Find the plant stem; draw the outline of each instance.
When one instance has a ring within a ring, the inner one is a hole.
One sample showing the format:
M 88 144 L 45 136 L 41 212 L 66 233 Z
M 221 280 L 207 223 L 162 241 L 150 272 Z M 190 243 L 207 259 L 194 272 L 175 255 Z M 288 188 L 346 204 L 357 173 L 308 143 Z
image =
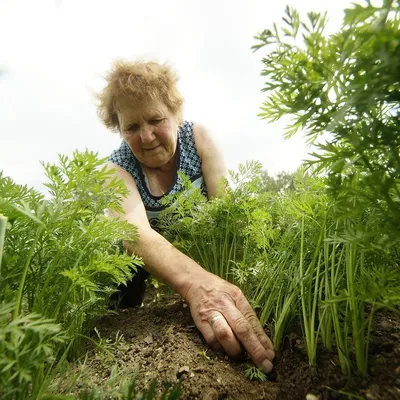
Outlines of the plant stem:
M 337 302 L 333 301 L 330 306 L 331 315 L 335 334 L 336 346 L 338 350 L 338 355 L 341 368 L 344 375 L 349 375 L 350 371 L 349 356 L 347 342 L 347 325 L 344 321 L 344 330 L 341 329 L 340 321 L 338 316 L 339 314 Z M 345 248 L 343 247 L 339 255 L 338 261 L 336 263 L 335 250 L 335 242 L 334 245 L 334 250 L 333 256 L 331 262 L 331 276 L 330 280 L 331 286 L 330 291 L 330 295 L 333 299 L 337 294 L 337 289 L 339 281 L 339 273 Z
M 0 214 L 0 278 L 1 276 L 1 265 L 3 253 L 4 244 L 5 240 L 6 229 L 7 223 L 7 217 L 3 216 L 5 215 Z
M 316 316 L 318 297 L 318 293 L 320 274 L 320 269 L 322 256 L 322 252 L 320 251 L 323 237 L 324 237 L 326 220 L 322 225 L 312 260 L 307 270 L 303 272 L 304 247 L 304 217 L 302 218 L 301 233 L 300 268 L 300 280 L 301 284 L 300 288 L 301 292 L 302 314 L 305 332 L 308 356 L 310 365 L 315 367 L 316 363 L 316 353 L 317 339 L 319 335 L 319 329 L 315 333 Z M 305 281 L 308 276 L 308 281 L 307 294 L 305 290 Z M 313 286 L 314 276 L 315 278 L 314 288 Z M 314 295 L 312 295 L 313 289 L 314 291 Z
M 21 310 L 22 298 L 25 285 L 25 282 L 30 263 L 34 254 L 39 237 L 43 229 L 43 226 L 37 226 L 36 234 L 28 254 L 21 277 L 20 281 L 17 295 L 15 308 L 13 314 L 13 319 L 17 318 Z
M 363 374 L 365 375 L 366 371 L 365 348 L 364 325 L 363 310 L 361 309 L 362 305 L 357 299 L 356 294 L 356 285 L 355 278 L 357 273 L 356 254 L 357 246 L 352 243 L 347 246 L 346 259 L 347 287 L 348 286 L 349 301 L 352 329 L 352 333 L 355 349 L 357 369 Z M 361 269 L 363 266 L 363 258 L 361 261 Z

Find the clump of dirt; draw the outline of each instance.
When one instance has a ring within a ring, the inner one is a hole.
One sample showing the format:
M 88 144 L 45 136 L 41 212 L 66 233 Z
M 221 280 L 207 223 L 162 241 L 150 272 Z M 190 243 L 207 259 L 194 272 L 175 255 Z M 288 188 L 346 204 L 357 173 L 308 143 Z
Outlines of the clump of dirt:
M 117 356 L 120 365 L 129 366 L 139 371 L 138 385 L 143 388 L 149 385 L 150 381 L 155 378 L 159 381 L 172 382 L 181 381 L 182 399 L 201 399 L 205 400 L 224 399 L 256 400 L 260 399 L 275 400 L 290 400 L 310 398 L 322 400 L 333 400 L 365 398 L 371 400 L 391 400 L 400 399 L 400 315 L 383 312 L 377 315 L 370 348 L 371 356 L 368 376 L 346 378 L 341 373 L 336 355 L 323 350 L 319 352 L 318 369 L 314 370 L 309 368 L 303 340 L 299 334 L 287 335 L 282 351 L 277 354 L 274 370 L 266 382 L 250 381 L 245 376 L 245 372 L 249 367 L 249 360 L 240 362 L 229 359 L 226 355 L 216 352 L 209 348 L 194 325 L 188 308 L 184 301 L 176 294 L 167 294 L 157 299 L 153 292 L 148 294 L 142 307 L 118 311 L 117 315 L 106 316 L 97 326 L 102 338 L 114 340 L 118 331 L 123 335 L 125 342 L 124 353 Z M 98 376 L 110 374 L 107 370 L 102 371 L 100 362 L 96 367 Z

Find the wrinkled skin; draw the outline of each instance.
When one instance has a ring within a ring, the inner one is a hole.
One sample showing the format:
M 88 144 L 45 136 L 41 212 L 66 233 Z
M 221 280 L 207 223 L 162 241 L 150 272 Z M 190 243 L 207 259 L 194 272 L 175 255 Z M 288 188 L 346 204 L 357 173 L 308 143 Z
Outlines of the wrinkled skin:
M 186 295 L 194 322 L 203 335 L 209 345 L 218 350 L 224 350 L 230 357 L 237 358 L 241 356 L 244 348 L 255 363 L 259 367 L 266 373 L 270 372 L 273 368 L 272 361 L 275 356 L 272 342 L 264 332 L 254 311 L 239 288 L 211 274 L 202 282 L 198 281 L 191 286 Z

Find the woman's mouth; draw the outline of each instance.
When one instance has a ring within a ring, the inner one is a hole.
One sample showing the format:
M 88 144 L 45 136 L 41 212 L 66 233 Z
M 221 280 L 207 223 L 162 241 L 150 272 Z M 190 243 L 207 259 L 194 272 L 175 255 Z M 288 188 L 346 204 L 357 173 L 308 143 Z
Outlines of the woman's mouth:
M 148 152 L 151 151 L 155 150 L 156 149 L 162 145 L 157 145 L 157 146 L 150 148 L 144 148 L 143 150 Z

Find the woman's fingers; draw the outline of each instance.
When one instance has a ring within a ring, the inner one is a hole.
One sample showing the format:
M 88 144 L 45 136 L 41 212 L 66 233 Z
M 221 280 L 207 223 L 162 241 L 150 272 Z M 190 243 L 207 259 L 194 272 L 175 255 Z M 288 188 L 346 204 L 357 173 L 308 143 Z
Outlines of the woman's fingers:
M 212 348 L 218 351 L 224 350 L 227 354 L 233 358 L 239 357 L 244 352 L 239 342 L 232 331 L 232 330 L 222 314 L 214 312 L 210 314 L 208 319 L 199 323 L 198 328 L 206 341 Z
M 258 318 L 245 297 L 239 288 L 208 273 L 207 280 L 196 281 L 186 293 L 186 299 L 190 305 L 190 309 L 195 323 L 209 344 L 215 348 L 220 344 L 227 354 L 233 357 L 238 357 L 242 352 L 242 345 L 256 365 L 261 368 L 267 373 L 273 369 L 272 361 L 275 356 L 272 342 L 264 332 Z
M 202 322 L 196 324 L 197 327 L 200 331 L 208 345 L 214 349 L 214 350 L 221 351 L 223 348 L 216 337 L 216 336 L 210 324 L 206 321 L 200 321 Z
M 236 307 L 233 305 L 225 310 L 224 315 L 232 330 L 257 366 L 261 368 L 267 373 L 271 371 L 273 367 L 272 362 L 274 355 L 272 348 L 267 350 L 264 345 L 256 334 L 251 324 L 246 318 Z
M 236 304 L 238 309 L 243 315 L 249 323 L 260 342 L 267 351 L 270 360 L 273 360 L 275 356 L 274 347 L 272 342 L 268 336 L 266 335 L 258 318 L 256 314 L 244 296 L 243 296 L 236 300 Z
M 214 333 L 216 338 L 223 348 L 228 355 L 234 358 L 238 357 L 243 353 L 242 348 L 239 342 L 232 331 L 224 316 L 221 313 L 215 312 L 210 315 L 210 316 L 208 321 Z

